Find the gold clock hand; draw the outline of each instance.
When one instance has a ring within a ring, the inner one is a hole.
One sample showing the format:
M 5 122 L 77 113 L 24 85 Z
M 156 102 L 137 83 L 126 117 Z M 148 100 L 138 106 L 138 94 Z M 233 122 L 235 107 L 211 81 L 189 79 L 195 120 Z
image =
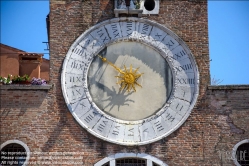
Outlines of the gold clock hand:
M 132 89 L 136 92 L 135 84 L 141 87 L 142 87 L 137 81 L 140 76 L 144 74 L 145 73 L 137 74 L 137 72 L 139 68 L 139 66 L 134 72 L 131 64 L 130 66 L 130 70 L 127 70 L 126 66 L 124 65 L 125 70 L 123 71 L 112 63 L 105 58 L 101 57 L 103 56 L 97 55 L 103 60 L 101 61 L 106 62 L 116 69 L 120 74 L 123 74 L 120 76 L 116 76 L 116 77 L 121 79 L 116 83 L 118 84 L 122 85 L 121 86 L 120 90 L 124 89 L 128 90 L 128 92 Z
M 117 70 L 119 73 L 124 74 L 124 72 L 119 68 L 105 58 L 101 57 L 103 56 L 97 55 L 103 60 L 101 61 L 106 62 Z

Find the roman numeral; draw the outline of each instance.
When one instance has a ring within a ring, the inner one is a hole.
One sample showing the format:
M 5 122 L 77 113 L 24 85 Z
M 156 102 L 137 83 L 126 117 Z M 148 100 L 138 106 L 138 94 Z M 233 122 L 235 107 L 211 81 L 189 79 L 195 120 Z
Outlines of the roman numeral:
M 82 103 L 79 104 L 83 107 L 81 108 L 87 107 Z
M 147 33 L 149 29 L 149 25 L 147 24 L 143 24 L 142 30 L 142 34 L 146 34 Z
M 83 50 L 81 49 L 75 48 L 73 51 L 74 53 L 80 56 L 82 56 L 83 52 Z
M 113 131 L 112 134 L 114 135 L 118 135 L 119 133 L 119 127 L 121 126 L 115 126 Z
M 132 22 L 127 22 L 127 27 L 126 25 L 127 29 L 126 31 L 131 31 L 132 29 Z
M 92 50 L 93 48 L 96 44 L 98 42 L 94 41 L 93 41 L 91 45 Z
M 103 41 L 104 43 L 107 39 L 108 41 L 107 37 L 104 37 Z
M 101 38 L 104 34 L 101 28 L 98 32 L 97 30 L 97 33 L 100 37 Z
M 93 111 L 92 113 L 94 114 L 89 113 L 89 115 L 84 118 L 86 119 L 84 119 L 87 123 L 91 122 L 94 117 L 98 114 L 97 112 Z
M 176 70 L 180 72 L 184 70 L 185 71 L 192 69 L 192 64 L 190 63 L 191 64 L 187 64 L 180 66 L 174 68 L 178 69 Z
M 70 76 L 70 82 L 83 82 L 83 77 L 77 76 Z
M 127 22 L 126 28 L 127 26 L 126 33 L 127 31 L 127 36 L 131 36 L 132 34 L 132 22 Z
M 89 114 L 84 120 L 88 123 L 95 117 L 91 114 Z
M 111 24 L 111 27 L 113 31 L 114 37 L 115 38 L 120 36 L 118 30 L 117 24 Z
M 70 82 L 75 82 L 75 79 L 73 78 L 76 78 L 71 76 L 70 78 Z
M 171 39 L 166 45 L 170 48 L 170 47 L 174 45 L 174 43 Z
M 87 55 L 88 56 L 86 52 L 85 51 L 85 56 L 84 54 L 85 59 L 87 59 Z
M 178 103 L 176 107 L 177 110 L 180 111 L 182 110 L 183 106 Z
M 149 133 L 148 128 L 147 128 L 143 130 L 143 132 L 147 132 L 148 134 L 148 131 Z
M 83 64 L 78 63 L 75 61 L 74 60 L 71 64 L 71 68 L 79 70 L 83 70 Z
M 97 33 L 102 41 L 104 44 L 104 42 L 109 40 L 109 39 L 105 34 L 104 30 L 103 29 L 99 29 L 97 32 Z M 95 44 L 96 44 L 96 43 L 95 42 Z
M 179 78 L 177 79 L 176 79 L 178 83 L 183 84 L 195 84 L 195 82 L 194 78 Z
M 134 128 L 133 128 L 128 130 L 130 133 L 127 135 L 130 136 L 134 136 L 134 130 L 133 132 Z
M 149 25 L 147 24 L 143 24 L 142 29 L 142 30 L 141 34 L 143 34 L 139 37 L 145 39 L 147 33 L 149 29 Z
M 106 126 L 108 122 L 109 121 L 103 121 L 103 124 L 99 124 L 99 125 L 97 129 L 98 131 L 102 132 Z
M 80 95 L 81 95 L 81 93 L 79 89 L 77 89 L 79 90 L 76 89 L 72 90 L 72 92 L 73 96 Z M 76 94 L 76 92 L 77 92 L 77 93 Z
M 168 112 L 166 117 L 168 121 L 169 120 L 170 122 L 170 119 L 172 123 L 175 118 L 171 115 L 170 115 Z
M 192 69 L 192 64 L 190 64 L 192 63 L 181 66 L 183 68 L 181 69 L 187 70 Z
M 164 129 L 160 121 L 156 121 L 158 122 L 154 123 L 158 131 L 160 131 L 164 130 Z
M 117 24 L 112 24 L 111 26 L 114 34 L 118 31 L 117 26 Z
M 78 67 L 78 62 L 77 64 L 74 60 L 71 64 L 71 68 L 75 68 L 74 69 Z
M 181 58 L 185 55 L 187 54 L 183 51 L 185 50 L 180 51 L 180 52 L 175 54 L 173 58 L 176 60 L 176 59 L 180 59 Z
M 157 35 L 154 35 L 160 39 L 160 37 L 163 35 L 159 35 L 157 32 Z
M 118 135 L 119 133 L 119 131 L 113 131 L 112 134 L 114 135 Z

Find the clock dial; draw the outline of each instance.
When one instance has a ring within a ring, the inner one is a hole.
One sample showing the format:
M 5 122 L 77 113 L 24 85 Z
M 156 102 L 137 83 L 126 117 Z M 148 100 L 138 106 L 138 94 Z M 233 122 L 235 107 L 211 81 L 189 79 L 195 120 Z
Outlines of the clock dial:
M 116 66 L 120 68 L 124 71 L 124 67 L 126 66 L 126 70 L 130 70 L 131 64 L 133 71 L 139 68 L 137 72 L 139 74 L 143 73 L 137 81 L 142 87 L 136 85 L 136 93 L 133 89 L 129 92 L 126 90 L 121 90 L 121 86 L 116 83 L 120 81 L 120 79 L 115 77 L 120 73 L 111 66 L 104 62 L 97 56 L 94 59 L 88 71 L 88 88 L 92 99 L 101 110 L 110 115 L 116 118 L 129 121 L 140 120 L 147 118 L 155 113 L 162 108 L 165 104 L 171 93 L 173 84 L 173 81 L 171 69 L 166 60 L 155 50 L 143 44 L 136 42 L 120 42 L 109 45 L 99 53 L 114 64 Z
M 100 23 L 94 26 L 81 35 L 71 46 L 64 60 L 61 79 L 63 95 L 70 111 L 79 124 L 95 136 L 107 141 L 124 145 L 140 145 L 150 143 L 165 137 L 174 131 L 182 125 L 188 117 L 196 101 L 198 95 L 199 79 L 197 66 L 191 53 L 188 48 L 182 40 L 167 28 L 157 23 L 145 19 L 131 18 L 115 18 Z M 132 72 L 134 73 L 126 76 L 122 72 L 127 73 Z M 105 62 L 100 58 L 107 58 Z M 126 82 L 126 87 L 122 83 Z M 136 73 L 139 77 L 135 78 Z

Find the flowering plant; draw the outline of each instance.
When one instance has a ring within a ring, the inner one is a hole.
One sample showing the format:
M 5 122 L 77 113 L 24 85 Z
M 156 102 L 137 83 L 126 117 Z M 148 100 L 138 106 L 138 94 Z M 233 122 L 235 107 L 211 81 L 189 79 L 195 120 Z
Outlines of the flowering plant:
M 31 84 L 34 85 L 45 85 L 47 83 L 45 79 L 37 78 L 33 77 L 31 81 Z
M 9 74 L 7 78 L 5 77 L 1 77 L 0 75 L 0 84 L 2 82 L 4 84 L 11 84 L 12 82 L 11 77 L 13 76 Z
M 141 4 L 140 0 L 136 0 L 135 2 L 134 0 L 134 3 L 136 7 L 134 8 L 139 9 L 140 7 L 140 2 Z
M 17 75 L 19 76 L 14 76 L 13 80 L 12 78 L 13 83 L 22 82 L 26 82 L 31 78 L 27 75 L 21 76 Z

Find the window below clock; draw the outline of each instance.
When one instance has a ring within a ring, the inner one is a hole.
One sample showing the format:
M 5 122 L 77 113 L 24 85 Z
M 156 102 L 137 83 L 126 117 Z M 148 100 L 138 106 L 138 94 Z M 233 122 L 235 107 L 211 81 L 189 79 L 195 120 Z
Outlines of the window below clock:
M 114 155 L 112 155 L 101 160 L 94 165 L 95 166 L 166 166 L 168 165 L 164 163 L 158 159 L 154 157 L 147 154 L 141 153 L 136 154 L 134 153 L 118 153 Z
M 248 166 L 249 164 L 249 139 L 248 139 L 241 141 L 235 145 L 233 149 L 232 157 L 234 160 L 234 164 L 235 162 L 236 166 Z
M 1 156 L 0 163 L 4 165 L 15 165 L 17 166 L 22 165 L 26 165 L 26 164 L 29 159 L 30 155 L 30 151 L 26 144 L 21 141 L 17 140 L 11 140 L 7 141 L 0 146 L 1 152 Z

